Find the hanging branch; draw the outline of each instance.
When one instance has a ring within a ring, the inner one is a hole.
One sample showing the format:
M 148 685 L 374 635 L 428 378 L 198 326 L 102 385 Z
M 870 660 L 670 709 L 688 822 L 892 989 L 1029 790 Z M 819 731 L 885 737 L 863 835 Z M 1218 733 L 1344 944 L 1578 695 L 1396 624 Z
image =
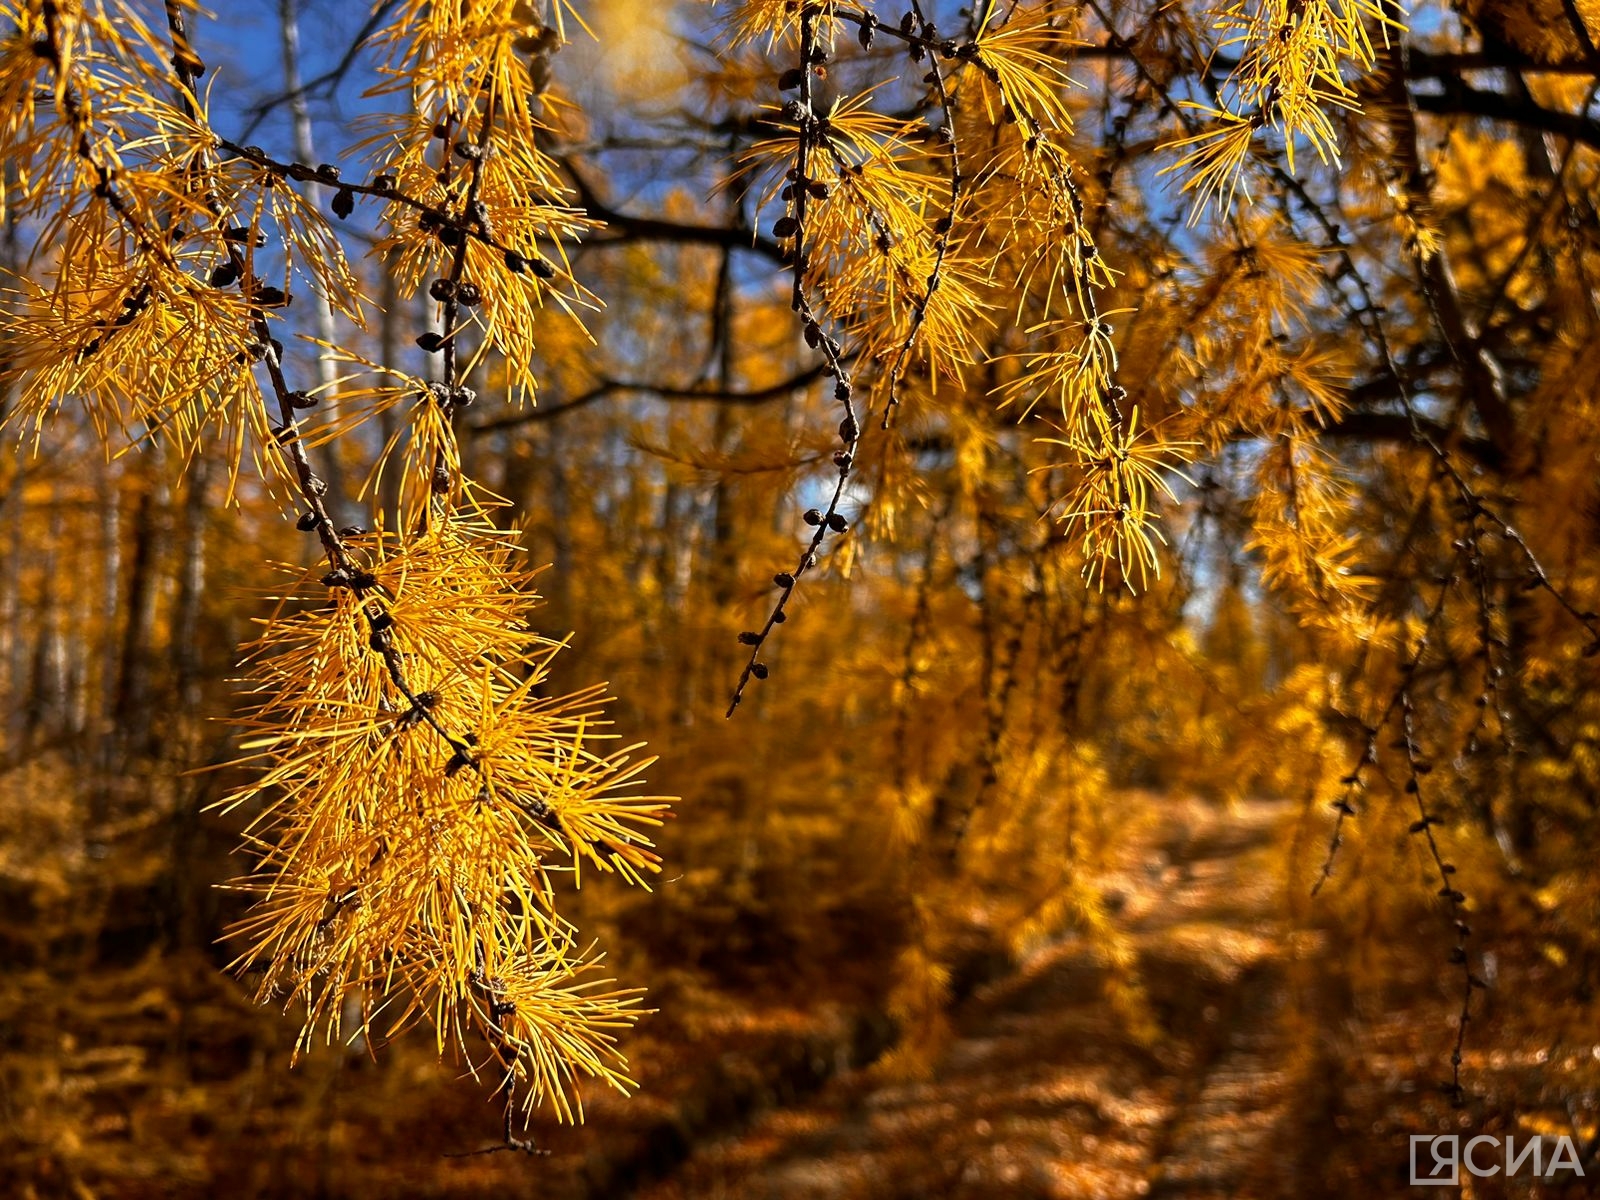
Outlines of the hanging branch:
M 787 176 L 788 215 L 779 223 L 778 237 L 792 239 L 791 309 L 799 315 L 806 344 L 819 352 L 825 363 L 824 374 L 834 379 L 834 396 L 844 412 L 837 431 L 842 447 L 831 456 L 838 474 L 825 508 L 809 508 L 803 519 L 814 531 L 792 570 L 774 575 L 773 583 L 781 592 L 760 630 L 741 633 L 738 641 L 751 649 L 739 676 L 725 715 L 731 719 L 751 679 L 764 680 L 769 676 L 769 666 L 759 656 L 774 628 L 787 620 L 787 608 L 801 578 L 818 563 L 822 544 L 829 533 L 844 535 L 850 525 L 838 510 L 864 433 L 853 402 L 853 386 L 841 345 L 825 330 L 807 295 L 806 276 L 810 266 L 807 216 L 809 202 L 824 185 L 810 176 L 813 155 L 828 148 L 827 118 L 814 111 L 814 69 L 827 63 L 828 53 L 817 41 L 816 22 L 822 8 L 812 0 L 803 0 L 799 21 L 799 96 L 785 107 L 783 116 L 796 128 L 795 164 Z

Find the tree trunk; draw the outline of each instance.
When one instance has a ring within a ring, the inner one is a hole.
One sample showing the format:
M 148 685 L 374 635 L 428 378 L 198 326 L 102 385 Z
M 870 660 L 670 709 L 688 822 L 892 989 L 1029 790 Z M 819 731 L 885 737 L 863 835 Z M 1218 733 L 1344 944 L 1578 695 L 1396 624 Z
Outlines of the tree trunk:
M 284 86 L 291 114 L 293 151 L 298 162 L 316 164 L 314 133 L 301 75 L 297 0 L 279 0 L 279 10 Z M 352 502 L 338 453 L 339 445 L 333 444 L 321 458 L 328 490 L 326 497 L 327 508 L 337 525 L 351 520 Z M 336 367 L 330 351 L 323 349 L 317 355 L 317 374 L 323 408 L 330 421 L 337 416 Z M 333 310 L 322 290 L 313 283 L 314 300 L 313 309 L 316 336 L 324 343 L 335 344 L 337 339 Z M 306 198 L 312 206 L 321 209 L 325 198 L 323 188 L 314 182 L 305 185 Z

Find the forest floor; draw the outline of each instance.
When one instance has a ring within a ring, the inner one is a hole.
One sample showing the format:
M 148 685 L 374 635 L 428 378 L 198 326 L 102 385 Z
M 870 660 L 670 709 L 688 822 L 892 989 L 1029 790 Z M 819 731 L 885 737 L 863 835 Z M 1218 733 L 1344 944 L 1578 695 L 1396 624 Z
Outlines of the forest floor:
M 645 1200 L 688 1198 L 1006 1197 L 1243 1196 L 1275 1193 L 1290 1187 L 1250 1175 L 1285 1160 L 1273 1139 L 1300 1136 L 1283 1069 L 1287 956 L 1305 953 L 1315 936 L 1286 928 L 1280 845 L 1298 809 L 1258 800 L 1223 809 L 1195 804 L 1172 805 L 1121 874 L 1101 881 L 1136 951 L 1147 999 L 1164 1036 L 1149 1046 L 1132 1035 L 1105 1000 L 1104 967 L 1081 938 L 1069 937 L 1036 954 L 1016 973 L 977 991 L 957 1014 L 956 1036 L 924 1079 L 894 1081 L 871 1069 L 840 1075 L 805 1103 L 768 1112 L 741 1134 L 702 1146 L 676 1172 L 639 1192 Z
M 471 1152 L 493 1141 L 491 1097 L 433 1060 L 430 1046 L 399 1044 L 378 1056 L 324 1049 L 286 1070 L 293 1023 L 254 1004 L 205 957 L 148 953 L 113 970 L 95 945 L 69 986 L 40 968 L 14 977 L 0 1020 L 0 1160 L 0 1194 L 87 1196 L 116 1200 L 226 1195 L 243 1200 L 296 1197 L 540 1195 L 541 1200 L 898 1200 L 1168 1197 L 1186 1200 L 1415 1196 L 1407 1181 L 1409 1135 L 1421 1132 L 1575 1133 L 1600 1158 L 1592 1078 L 1600 1049 L 1580 1011 L 1556 1012 L 1545 963 L 1501 937 L 1498 980 L 1475 1007 L 1463 1075 L 1477 1096 L 1457 1111 L 1434 1085 L 1447 1072 L 1461 977 L 1447 963 L 1440 917 L 1424 884 L 1409 915 L 1375 926 L 1350 883 L 1362 876 L 1347 852 L 1337 884 L 1312 905 L 1305 894 L 1327 835 L 1294 804 L 1255 800 L 1224 807 L 1193 799 L 1123 794 L 1107 868 L 1093 880 L 1129 960 L 1117 971 L 1084 935 L 1069 931 L 1004 969 L 976 968 L 987 982 L 959 984 L 951 1038 L 909 1078 L 881 1013 L 866 1011 L 844 986 L 654 995 L 662 1010 L 628 1043 L 642 1087 L 633 1098 L 594 1094 L 585 1126 L 537 1128 L 549 1157 Z M 1476 1196 L 1586 1196 L 1590 1178 L 1540 1182 L 1541 1192 L 1480 1180 Z M 1142 988 L 1141 1023 L 1109 997 L 1117 978 Z M 1579 1035 L 1550 1044 L 1548 1022 Z

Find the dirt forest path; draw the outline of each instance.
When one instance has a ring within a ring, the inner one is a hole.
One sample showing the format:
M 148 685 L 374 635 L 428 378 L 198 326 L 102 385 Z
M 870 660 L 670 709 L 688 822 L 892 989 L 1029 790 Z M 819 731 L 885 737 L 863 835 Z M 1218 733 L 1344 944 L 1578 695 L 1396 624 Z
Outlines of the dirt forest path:
M 842 1076 L 799 1106 L 769 1112 L 737 1136 L 704 1145 L 673 1174 L 638 1193 L 649 1200 L 738 1197 L 748 1200 L 853 1200 L 858 1197 L 1247 1197 L 1297 1194 L 1296 1161 L 1308 1134 L 1303 1089 L 1293 1107 L 1286 1069 L 1288 957 L 1308 944 L 1285 920 L 1281 841 L 1296 812 L 1283 804 L 1250 801 L 1227 812 L 1187 803 L 1163 819 L 1141 846 L 1140 861 L 1106 886 L 1137 952 L 1149 1004 L 1165 1038 L 1148 1049 L 1131 1037 L 1104 998 L 1104 970 L 1080 938 L 1068 938 L 1031 959 L 1019 973 L 980 991 L 958 1012 L 956 1037 L 925 1081 L 891 1081 L 869 1071 Z

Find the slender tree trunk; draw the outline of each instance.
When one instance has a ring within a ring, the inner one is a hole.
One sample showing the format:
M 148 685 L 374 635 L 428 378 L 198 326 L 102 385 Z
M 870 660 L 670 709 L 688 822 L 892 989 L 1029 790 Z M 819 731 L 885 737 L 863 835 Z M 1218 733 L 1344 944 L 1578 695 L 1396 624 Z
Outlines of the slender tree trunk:
M 208 462 L 204 456 L 196 456 L 190 466 L 182 519 L 179 586 L 174 618 L 173 641 L 174 685 L 181 708 L 186 715 L 192 715 L 200 705 L 203 661 L 199 626 L 206 578 L 205 574 Z
M 28 734 L 54 735 L 60 732 L 65 696 L 65 624 L 63 616 L 65 601 L 58 583 L 63 525 L 61 489 L 58 481 L 52 487 L 49 503 L 48 530 L 42 569 L 44 583 L 40 599 L 43 635 L 39 640 L 27 692 L 29 697 L 27 727 Z
M 160 577 L 160 511 L 152 489 L 143 490 L 132 518 L 132 541 L 122 642 L 112 713 L 115 740 L 131 750 L 147 744 L 149 731 L 150 672 L 153 665 L 156 592 Z
M 23 701 L 27 671 L 27 640 L 20 635 L 22 613 L 20 583 L 23 561 L 22 537 L 25 520 L 23 505 L 23 464 L 15 460 L 0 511 L 8 527 L 8 542 L 4 569 L 0 569 L 0 669 L 5 671 L 5 686 L 2 693 L 6 724 L 4 732 L 8 743 L 20 734 L 24 708 Z M 0 404 L 8 398 L 0 396 Z
M 297 0 L 279 0 L 279 10 L 284 86 L 289 99 L 294 156 L 303 163 L 317 162 L 312 121 L 302 82 Z M 337 523 L 350 519 L 352 498 L 347 486 L 337 447 L 335 443 L 321 459 L 328 490 L 326 500 L 330 513 Z M 324 349 L 317 354 L 317 373 L 322 403 L 330 420 L 337 414 L 336 367 L 330 351 Z M 332 307 L 320 288 L 313 284 L 314 298 L 313 311 L 316 336 L 324 343 L 336 344 L 337 334 Z M 324 189 L 314 182 L 305 185 L 308 202 L 320 209 L 325 201 Z
M 109 466 L 102 480 L 100 502 L 100 535 L 102 566 L 100 609 L 102 638 L 98 709 L 103 751 L 112 744 L 112 727 L 120 669 L 112 649 L 117 646 L 121 606 L 122 530 L 120 473 L 112 470 Z M 108 770 L 110 765 L 108 757 L 104 763 Z
M 380 362 L 393 364 L 400 361 L 401 322 L 404 317 L 394 271 L 388 263 L 380 259 L 378 265 L 382 274 L 381 287 Z M 377 495 L 374 500 L 382 519 L 382 527 L 389 531 L 400 531 L 399 494 L 400 484 L 399 459 L 396 454 L 381 476 Z M 392 407 L 383 409 L 379 418 L 383 447 L 409 435 L 402 430 L 401 414 Z
M 20 457 L 13 456 L 6 494 L 0 505 L 9 531 L 5 568 L 0 570 L 0 670 L 5 671 L 5 689 L 0 695 L 3 699 L 6 742 L 12 745 L 21 734 L 25 717 L 24 695 L 27 672 L 27 639 L 21 636 L 21 580 L 24 522 L 24 465 Z M 20 265 L 14 208 L 9 207 L 0 238 L 0 269 L 9 278 L 14 278 Z M 8 380 L 0 389 L 0 417 L 7 415 L 13 402 L 12 387 Z M 16 177 L 16 164 L 8 159 L 4 169 L 4 187 L 10 193 Z M 0 298 L 0 313 L 9 313 L 9 302 Z

